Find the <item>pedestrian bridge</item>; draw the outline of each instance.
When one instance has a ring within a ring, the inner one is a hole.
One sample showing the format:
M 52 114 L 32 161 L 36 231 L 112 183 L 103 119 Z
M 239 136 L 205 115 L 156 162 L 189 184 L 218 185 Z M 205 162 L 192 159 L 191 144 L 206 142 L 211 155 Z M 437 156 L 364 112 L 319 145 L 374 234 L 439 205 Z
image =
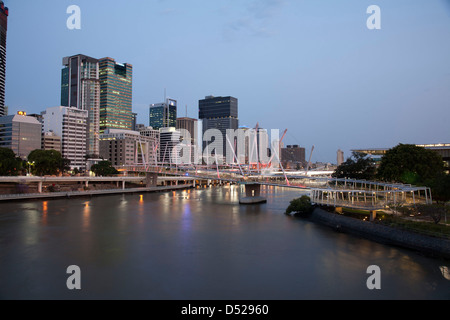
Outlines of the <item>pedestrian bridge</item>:
M 167 176 L 182 176 L 194 179 L 194 186 L 201 181 L 218 181 L 243 185 L 252 192 L 246 192 L 246 197 L 260 197 L 260 185 L 293 188 L 308 190 L 312 203 L 329 206 L 353 208 L 372 211 L 391 208 L 399 206 L 411 206 L 422 203 L 432 204 L 431 188 L 415 186 L 408 184 L 391 183 L 341 178 L 331 178 L 331 171 L 324 172 L 316 175 L 307 174 L 303 175 L 298 172 L 266 172 L 245 171 L 227 167 L 213 169 L 209 168 L 172 167 L 150 166 L 142 167 L 132 166 L 124 168 L 128 173 L 144 171 Z
M 134 185 L 138 184 L 148 188 L 159 186 L 164 187 L 176 185 L 206 186 L 213 184 L 222 184 L 226 183 L 243 185 L 245 189 L 245 197 L 240 198 L 240 202 L 249 204 L 265 202 L 260 192 L 261 186 L 270 186 L 301 189 L 308 192 L 313 203 L 327 206 L 353 208 L 371 211 L 395 208 L 399 206 L 411 206 L 422 203 L 433 203 L 430 189 L 426 187 L 421 187 L 405 184 L 395 184 L 362 180 L 330 178 L 330 174 L 304 175 L 298 172 L 260 172 L 237 170 L 233 168 L 217 168 L 213 170 L 209 168 L 194 168 L 134 166 L 127 167 L 121 166 L 122 175 L 113 177 L 0 177 L 0 183 L 31 184 L 37 185 L 37 193 L 43 193 L 43 185 L 61 182 L 70 182 L 83 185 L 86 190 L 91 183 L 111 182 L 116 184 L 116 188 L 126 190 L 126 184 Z

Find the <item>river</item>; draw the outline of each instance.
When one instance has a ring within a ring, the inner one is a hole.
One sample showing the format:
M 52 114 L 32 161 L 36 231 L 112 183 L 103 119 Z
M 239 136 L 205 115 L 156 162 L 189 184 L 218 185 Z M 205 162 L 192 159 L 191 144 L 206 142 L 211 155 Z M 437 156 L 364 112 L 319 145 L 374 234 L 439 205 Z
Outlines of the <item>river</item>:
M 225 186 L 170 192 L 119 195 L 78 198 L 0 203 L 0 299 L 143 299 L 186 300 L 199 299 L 266 300 L 339 299 L 450 299 L 450 261 L 426 257 L 409 250 L 388 246 L 336 231 L 309 221 L 286 216 L 284 210 L 292 199 L 303 194 L 297 190 L 285 188 L 262 187 L 262 195 L 267 197 L 267 203 L 258 205 L 240 205 L 238 201 L 240 186 Z M 69 290 L 65 284 L 68 277 L 67 266 L 77 265 L 81 271 L 81 290 Z M 369 290 L 366 283 L 369 276 L 366 269 L 373 264 L 379 266 L 381 289 Z

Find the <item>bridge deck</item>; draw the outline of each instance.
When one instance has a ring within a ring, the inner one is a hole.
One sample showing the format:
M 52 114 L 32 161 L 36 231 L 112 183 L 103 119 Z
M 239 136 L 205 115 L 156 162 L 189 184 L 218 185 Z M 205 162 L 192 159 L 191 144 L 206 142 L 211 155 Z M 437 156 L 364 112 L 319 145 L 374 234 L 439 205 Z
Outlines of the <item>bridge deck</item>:
M 411 205 L 422 202 L 430 203 L 432 199 L 430 189 L 425 187 L 417 187 L 409 185 L 384 183 L 373 181 L 328 178 L 326 177 L 265 175 L 259 174 L 243 175 L 236 171 L 196 170 L 181 170 L 177 168 L 166 169 L 161 167 L 133 167 L 127 169 L 133 172 L 158 173 L 158 181 L 179 181 L 192 182 L 196 186 L 196 180 L 220 181 L 245 185 L 255 184 L 278 187 L 292 188 L 310 191 L 312 202 L 331 206 L 338 206 L 370 210 L 377 210 L 398 204 Z M 99 181 L 132 182 L 145 180 L 146 176 L 119 176 L 117 177 L 0 177 L 0 182 L 13 182 L 17 183 L 30 182 L 40 182 L 81 181 L 86 183 Z

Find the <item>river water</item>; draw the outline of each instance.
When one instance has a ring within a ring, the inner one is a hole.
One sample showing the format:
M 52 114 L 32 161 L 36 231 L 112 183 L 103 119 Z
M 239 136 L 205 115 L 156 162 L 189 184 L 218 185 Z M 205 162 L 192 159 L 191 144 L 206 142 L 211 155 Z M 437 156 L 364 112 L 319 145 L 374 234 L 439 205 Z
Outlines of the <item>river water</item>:
M 165 299 L 169 300 L 214 299 L 267 299 L 274 300 L 327 299 L 450 299 L 450 261 L 429 258 L 408 250 L 384 245 L 339 232 L 312 222 L 283 215 L 290 200 L 301 195 L 298 190 L 263 186 L 262 195 L 267 197 L 267 203 L 258 205 L 239 205 L 238 199 L 241 189 L 237 186 L 225 186 L 172 192 L 101 196 L 97 197 L 0 203 L 0 299 Z M 67 266 L 78 265 L 81 271 L 81 290 L 69 290 L 65 284 L 68 277 Z M 372 265 L 380 266 L 380 289 L 369 290 L 366 283 L 368 278 L 367 268 Z

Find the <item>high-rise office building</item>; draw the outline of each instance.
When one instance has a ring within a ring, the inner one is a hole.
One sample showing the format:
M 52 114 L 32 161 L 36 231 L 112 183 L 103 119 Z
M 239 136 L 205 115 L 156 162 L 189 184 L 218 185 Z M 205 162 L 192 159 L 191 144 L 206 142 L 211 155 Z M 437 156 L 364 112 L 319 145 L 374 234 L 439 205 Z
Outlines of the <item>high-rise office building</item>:
M 146 126 L 139 128 L 138 132 L 142 135 L 145 136 L 151 137 L 155 138 L 159 143 L 160 131 L 155 129 L 154 129 L 151 127 L 144 127 Z
M 41 149 L 41 139 L 42 125 L 36 118 L 25 115 L 25 112 L 20 114 L 0 117 L 0 147 L 12 149 L 17 156 L 26 159 L 31 151 L 38 149 Z
M 138 114 L 136 113 L 132 113 L 132 130 L 137 131 L 139 131 L 137 127 L 137 118 Z
M 80 54 L 73 56 L 63 58 L 63 63 L 61 87 L 61 106 L 72 107 L 82 110 L 88 111 L 88 116 L 86 142 L 86 153 L 90 155 L 99 155 L 100 105 L 100 93 L 99 70 L 99 63 L 97 59 Z
M 244 152 L 238 152 L 238 150 L 235 150 L 236 155 L 239 163 L 242 164 L 249 164 L 250 154 L 250 143 L 251 129 L 247 126 L 240 126 L 238 130 L 242 130 L 244 137 L 244 139 L 243 146 L 241 146 L 241 150 L 243 148 Z
M 165 102 L 156 104 L 151 104 L 149 110 L 149 125 L 155 129 L 158 129 L 172 127 L 176 128 L 177 110 L 177 101 L 172 99 L 167 98 Z
M 342 164 L 344 161 L 344 152 L 342 150 L 338 149 L 337 154 L 337 164 L 338 166 Z
M 7 116 L 7 110 L 5 110 L 5 88 L 6 66 L 6 45 L 7 27 L 7 23 L 9 12 L 8 8 L 6 8 L 3 1 L 0 1 L 0 116 Z
M 206 96 L 204 100 L 199 100 L 199 119 L 203 120 L 203 134 L 209 129 L 217 129 L 221 131 L 223 142 L 223 151 L 222 155 L 226 155 L 226 151 L 228 147 L 228 143 L 226 139 L 226 129 L 238 129 L 239 124 L 238 117 L 238 99 L 230 96 L 222 97 Z
M 174 165 L 181 164 L 181 160 L 178 153 L 179 151 L 178 147 L 180 143 L 180 139 L 181 137 L 180 132 L 173 127 L 159 128 L 160 134 L 160 144 L 159 151 L 160 149 L 159 158 L 160 162 L 167 165 Z
M 126 63 L 124 64 L 118 63 L 112 58 L 107 57 L 99 60 L 100 99 L 100 133 L 103 133 L 106 129 L 111 128 L 130 130 L 134 130 L 133 124 L 132 103 L 132 75 L 133 69 L 131 64 Z
M 190 163 L 196 162 L 196 157 L 198 153 L 198 147 L 197 143 L 198 137 L 198 120 L 192 118 L 186 117 L 177 118 L 176 125 L 176 129 L 178 130 L 182 129 L 187 131 L 189 133 L 190 139 L 186 141 L 184 136 L 182 136 L 182 144 L 189 149 L 190 157 Z
M 138 124 L 137 125 L 138 131 L 140 135 L 145 137 L 149 137 L 153 139 L 154 143 L 152 146 L 153 150 L 153 159 L 150 159 L 150 164 L 154 164 L 156 165 L 159 160 L 160 150 L 160 130 L 156 130 L 151 127 L 145 127 L 144 125 Z
M 156 160 L 156 151 L 155 146 L 158 140 L 154 137 L 141 135 L 138 131 L 119 129 L 107 129 L 104 133 L 100 135 L 100 155 L 109 161 L 115 166 L 135 165 L 144 164 L 142 165 L 155 164 Z
M 183 117 L 179 118 L 177 118 L 176 123 L 176 129 L 183 129 L 189 132 L 190 137 L 192 146 L 193 145 L 195 145 L 197 140 L 198 133 L 197 132 L 197 124 L 198 120 L 193 118 Z
M 147 127 L 143 124 L 136 123 L 135 127 L 135 131 L 139 131 L 146 128 Z
M 61 137 L 57 135 L 52 131 L 42 132 L 42 149 L 45 150 L 55 150 L 59 152 L 61 152 Z
M 285 168 L 298 169 L 305 166 L 306 165 L 305 152 L 305 148 L 299 147 L 299 145 L 287 145 L 287 147 L 285 148 L 281 148 L 281 161 L 283 165 Z
M 86 156 L 86 143 L 88 111 L 72 107 L 57 106 L 55 107 L 47 108 L 42 114 L 43 128 L 44 132 L 52 131 L 55 134 L 61 138 L 61 152 L 63 157 L 70 160 L 70 168 L 75 169 L 84 170 L 86 165 L 85 154 Z

